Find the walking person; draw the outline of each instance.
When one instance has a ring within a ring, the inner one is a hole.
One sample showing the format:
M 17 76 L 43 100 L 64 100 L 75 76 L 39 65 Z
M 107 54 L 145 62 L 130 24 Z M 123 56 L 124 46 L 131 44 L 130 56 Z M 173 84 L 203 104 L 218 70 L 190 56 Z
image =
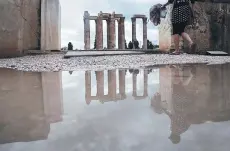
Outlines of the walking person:
M 179 45 L 179 41 L 181 35 L 184 40 L 188 41 L 190 50 L 193 54 L 195 52 L 197 47 L 195 43 L 191 40 L 190 36 L 185 32 L 185 27 L 190 24 L 191 20 L 194 16 L 193 11 L 193 5 L 195 2 L 195 0 L 168 0 L 168 2 L 161 7 L 164 8 L 168 5 L 171 4 L 173 4 L 172 14 L 172 18 L 171 19 L 173 31 L 172 35 L 174 40 L 175 47 L 175 51 L 171 54 L 179 55 L 180 54 Z M 191 2 L 192 8 L 190 5 Z

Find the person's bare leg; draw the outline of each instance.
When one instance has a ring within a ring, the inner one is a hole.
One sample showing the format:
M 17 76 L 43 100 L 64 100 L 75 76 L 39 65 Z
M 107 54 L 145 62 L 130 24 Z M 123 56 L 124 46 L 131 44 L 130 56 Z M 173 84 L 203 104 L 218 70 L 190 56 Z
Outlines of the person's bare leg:
M 190 47 L 193 43 L 192 39 L 190 37 L 187 33 L 184 32 L 181 34 L 184 40 L 185 39 L 189 44 Z
M 178 53 L 179 53 L 179 36 L 180 35 L 177 34 L 173 35 L 173 36 L 175 48 L 175 52 Z
M 197 47 L 197 45 L 192 41 L 190 37 L 187 33 L 184 32 L 180 35 L 182 35 L 183 39 L 187 40 L 189 44 L 190 52 L 190 53 L 194 54 L 192 53 L 196 53 Z

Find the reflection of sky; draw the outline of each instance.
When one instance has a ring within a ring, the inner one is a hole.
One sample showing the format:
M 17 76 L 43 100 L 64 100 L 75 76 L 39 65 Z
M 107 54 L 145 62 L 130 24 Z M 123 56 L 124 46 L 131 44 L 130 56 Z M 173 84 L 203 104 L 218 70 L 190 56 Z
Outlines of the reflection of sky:
M 3 145 L 0 145 L 0 151 L 83 151 L 148 151 L 152 150 L 161 151 L 229 151 L 230 146 L 229 142 L 230 138 L 230 122 L 212 123 L 193 125 L 185 133 L 181 135 L 181 141 L 178 145 L 173 145 L 168 138 L 170 134 L 170 120 L 165 114 L 159 115 L 155 113 L 150 106 L 150 101 L 148 98 L 143 100 L 134 101 L 130 95 L 126 100 L 115 102 L 109 102 L 102 104 L 98 101 L 92 101 L 91 105 L 86 105 L 84 98 L 85 98 L 85 90 L 84 85 L 85 83 L 84 72 L 75 72 L 71 75 L 67 72 L 63 72 L 63 101 L 64 109 L 63 122 L 54 124 L 51 124 L 51 131 L 47 140 L 21 143 L 15 143 Z M 154 89 L 153 91 L 157 91 L 158 77 L 157 73 L 151 73 L 149 76 L 149 81 Z M 132 89 L 132 77 L 127 71 L 127 90 Z M 143 81 L 141 77 L 138 77 L 139 85 Z M 96 83 L 94 79 L 92 82 L 95 88 Z

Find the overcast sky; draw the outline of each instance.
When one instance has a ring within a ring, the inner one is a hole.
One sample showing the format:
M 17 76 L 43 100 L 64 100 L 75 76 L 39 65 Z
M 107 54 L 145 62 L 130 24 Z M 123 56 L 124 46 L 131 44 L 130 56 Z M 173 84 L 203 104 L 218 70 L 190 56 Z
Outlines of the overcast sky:
M 125 24 L 125 36 L 127 42 L 131 40 L 131 16 L 134 14 L 144 14 L 149 18 L 149 10 L 152 5 L 159 3 L 164 3 L 168 0 L 81 0 L 60 0 L 62 11 L 61 9 L 62 17 L 62 47 L 67 46 L 68 42 L 72 42 L 75 48 L 81 49 L 84 48 L 84 34 L 83 17 L 84 11 L 88 11 L 92 15 L 97 15 L 100 11 L 108 13 L 112 13 L 114 11 L 117 13 L 122 13 L 126 17 Z M 148 25 L 148 39 L 157 45 L 158 42 L 158 32 L 157 27 L 153 27 L 155 26 L 149 22 Z M 137 19 L 137 37 L 138 41 L 142 44 L 142 21 Z M 93 47 L 95 36 L 95 25 L 94 21 L 90 21 L 91 29 L 91 47 Z M 106 39 L 106 23 L 104 20 L 104 46 L 106 47 L 107 44 Z

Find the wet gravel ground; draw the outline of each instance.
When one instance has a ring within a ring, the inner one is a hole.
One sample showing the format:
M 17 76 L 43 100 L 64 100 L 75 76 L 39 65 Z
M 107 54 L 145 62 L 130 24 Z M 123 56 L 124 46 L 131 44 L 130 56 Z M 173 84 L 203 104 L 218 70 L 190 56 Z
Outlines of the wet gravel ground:
M 209 56 L 193 55 L 189 55 L 185 54 L 181 55 L 155 54 L 133 55 L 107 56 L 93 57 L 76 57 L 65 59 L 63 54 L 50 54 L 48 55 L 44 55 L 28 56 L 16 58 L 4 59 L 0 59 L 0 68 L 10 68 L 25 71 L 60 71 L 87 70 L 113 69 L 116 68 L 141 68 L 146 66 L 166 64 L 175 64 L 196 63 L 208 63 L 215 64 L 230 63 L 230 56 Z

